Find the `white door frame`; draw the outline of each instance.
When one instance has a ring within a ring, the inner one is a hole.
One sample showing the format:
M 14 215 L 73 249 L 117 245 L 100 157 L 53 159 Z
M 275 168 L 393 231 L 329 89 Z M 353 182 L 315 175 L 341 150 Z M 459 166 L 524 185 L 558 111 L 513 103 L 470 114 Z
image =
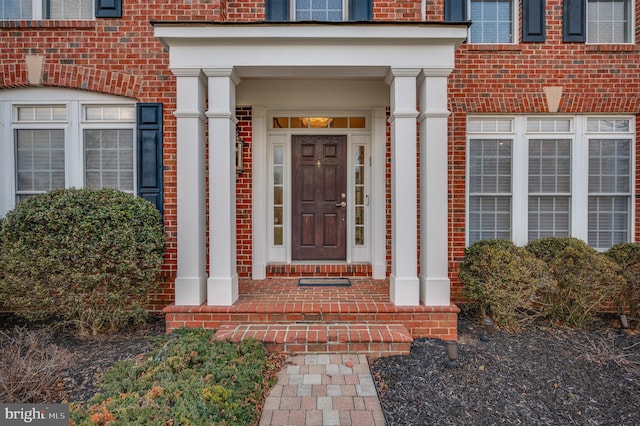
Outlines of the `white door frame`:
M 291 135 L 296 134 L 347 134 L 347 171 L 348 201 L 354 200 L 354 148 L 359 145 L 365 145 L 366 166 L 365 181 L 367 198 L 369 202 L 365 209 L 365 245 L 362 249 L 354 246 L 354 209 L 353 202 L 348 202 L 347 249 L 347 263 L 372 263 L 373 278 L 382 279 L 386 278 L 386 192 L 385 188 L 386 162 L 386 108 L 377 108 L 366 110 L 323 111 L 315 110 L 268 110 L 262 107 L 254 107 L 253 112 L 253 257 L 252 279 L 262 279 L 266 278 L 266 267 L 268 263 L 291 263 L 291 217 L 290 213 L 291 199 L 290 183 L 291 175 Z M 272 130 L 269 125 L 273 116 L 296 116 L 302 113 L 314 116 L 365 116 L 368 124 L 366 129 L 292 129 Z M 285 189 L 284 194 L 285 200 L 283 246 L 273 247 L 273 202 L 272 198 L 273 172 L 273 150 L 275 146 L 282 147 L 285 161 L 284 174 Z

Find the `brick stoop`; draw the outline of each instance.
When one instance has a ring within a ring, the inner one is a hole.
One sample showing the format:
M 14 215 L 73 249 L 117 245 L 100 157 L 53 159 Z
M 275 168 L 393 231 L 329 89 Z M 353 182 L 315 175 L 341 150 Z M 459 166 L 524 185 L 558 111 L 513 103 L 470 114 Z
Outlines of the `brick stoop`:
M 385 280 L 374 280 L 370 278 L 351 278 L 351 287 L 300 287 L 297 280 L 289 278 L 260 280 L 240 280 L 239 285 L 239 298 L 232 306 L 211 305 L 183 306 L 170 305 L 164 308 L 167 334 L 180 327 L 200 327 L 219 330 L 217 337 L 239 339 L 246 334 L 264 341 L 270 349 L 295 353 L 345 352 L 350 351 L 377 353 L 384 356 L 399 353 L 408 353 L 412 338 L 424 337 L 439 338 L 445 340 L 457 340 L 457 316 L 459 309 L 453 304 L 445 306 L 396 306 L 389 300 L 389 282 Z
M 373 358 L 396 355 L 407 355 L 410 351 L 410 344 L 414 341 L 408 330 L 402 324 L 351 324 L 337 323 L 307 324 L 225 324 L 218 329 L 213 339 L 217 341 L 226 340 L 238 341 L 248 338 L 254 338 L 264 343 L 268 351 L 295 354 L 330 353 L 364 353 Z

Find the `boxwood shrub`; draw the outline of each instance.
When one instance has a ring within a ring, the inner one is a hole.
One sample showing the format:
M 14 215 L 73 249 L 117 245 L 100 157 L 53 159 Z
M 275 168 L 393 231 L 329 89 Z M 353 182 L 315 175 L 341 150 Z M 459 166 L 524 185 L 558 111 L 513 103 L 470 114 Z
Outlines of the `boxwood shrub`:
M 36 196 L 18 204 L 14 210 L 8 213 L 0 234 L 3 247 L 0 253 L 0 268 L 4 274 L 0 288 L 0 301 L 5 303 L 18 314 L 29 319 L 41 319 L 52 317 L 77 324 L 82 333 L 98 333 L 117 329 L 131 321 L 145 318 L 149 296 L 158 287 L 165 246 L 165 237 L 160 214 L 152 204 L 140 198 L 111 189 L 60 189 Z
M 545 295 L 554 291 L 556 284 L 554 279 L 547 271 L 544 262 L 536 258 L 523 248 L 505 240 L 482 240 L 466 248 L 464 260 L 460 265 L 459 277 L 464 285 L 464 295 L 475 306 L 482 317 L 491 316 L 498 325 L 512 327 L 522 326 L 547 312 Z
M 622 275 L 624 278 L 624 285 L 621 291 L 621 298 L 619 302 L 619 307 L 620 313 L 628 312 L 635 317 L 640 317 L 640 244 L 636 243 L 621 243 L 613 246 L 606 252 L 607 256 L 614 260 L 620 267 Z
M 569 237 L 546 237 L 529 243 L 526 248 L 530 252 L 547 263 L 549 270 L 557 281 L 558 285 L 555 292 L 549 293 L 549 301 L 552 306 L 551 319 L 563 324 L 578 327 L 586 327 L 595 320 L 597 313 L 620 297 L 619 291 L 624 286 L 618 265 L 608 257 L 598 252 L 581 240 Z

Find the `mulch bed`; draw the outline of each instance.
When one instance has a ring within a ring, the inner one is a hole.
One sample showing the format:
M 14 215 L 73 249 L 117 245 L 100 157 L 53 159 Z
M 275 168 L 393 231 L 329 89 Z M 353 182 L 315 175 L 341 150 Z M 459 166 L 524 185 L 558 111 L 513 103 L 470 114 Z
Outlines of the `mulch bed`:
M 518 333 L 499 331 L 487 342 L 481 342 L 482 328 L 479 321 L 461 315 L 459 327 L 459 356 L 457 368 L 446 368 L 447 358 L 442 340 L 418 339 L 414 342 L 409 356 L 381 358 L 371 364 L 388 425 L 487 425 L 506 424 L 531 425 L 640 425 L 640 336 L 620 330 L 612 319 L 604 321 L 585 331 L 542 325 L 532 325 Z
M 459 356 L 457 368 L 446 368 L 447 359 L 442 341 L 435 339 L 418 339 L 414 342 L 409 356 L 381 358 L 372 363 L 372 369 L 389 426 L 442 424 L 469 425 L 522 424 L 530 425 L 640 425 L 640 336 L 620 330 L 613 320 L 603 321 L 590 330 L 582 331 L 544 325 L 533 325 L 516 334 L 498 330 L 488 342 L 480 342 L 481 330 L 480 321 L 461 315 L 459 327 Z M 133 359 L 151 351 L 166 332 L 162 316 L 151 316 L 147 324 L 114 335 L 96 338 L 81 338 L 69 329 L 52 330 L 53 342 L 71 352 L 71 363 L 62 381 L 66 401 L 86 401 L 97 392 L 96 381 L 106 369 L 119 360 Z M 14 317 L 0 314 L 0 331 L 8 331 L 21 322 Z
M 30 324 L 11 314 L 0 313 L 0 331 L 11 334 L 15 327 L 25 327 L 29 330 L 44 330 L 50 335 L 52 343 L 61 348 L 66 349 L 69 353 L 69 366 L 64 372 L 64 376 L 58 384 L 61 388 L 60 395 L 62 401 L 47 401 L 45 402 L 77 401 L 88 401 L 97 391 L 97 379 L 111 366 L 119 361 L 135 358 L 151 351 L 158 346 L 161 337 L 165 335 L 165 324 L 163 315 L 155 314 L 150 315 L 146 323 L 133 326 L 128 329 L 112 334 L 98 336 L 84 337 L 79 336 L 73 328 L 58 327 L 50 323 L 46 324 L 42 323 Z

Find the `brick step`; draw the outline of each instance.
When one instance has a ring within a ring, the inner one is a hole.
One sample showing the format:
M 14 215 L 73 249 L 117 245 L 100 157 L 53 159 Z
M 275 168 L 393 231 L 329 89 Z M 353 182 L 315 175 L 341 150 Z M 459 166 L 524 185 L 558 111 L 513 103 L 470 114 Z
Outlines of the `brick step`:
M 307 353 L 364 353 L 372 357 L 410 354 L 410 344 L 414 341 L 408 330 L 402 324 L 346 324 L 342 323 L 326 324 L 317 324 L 291 323 L 289 324 L 225 324 L 219 327 L 214 336 L 214 340 L 226 340 L 239 341 L 246 338 L 254 338 L 263 342 L 269 351 L 294 354 Z

